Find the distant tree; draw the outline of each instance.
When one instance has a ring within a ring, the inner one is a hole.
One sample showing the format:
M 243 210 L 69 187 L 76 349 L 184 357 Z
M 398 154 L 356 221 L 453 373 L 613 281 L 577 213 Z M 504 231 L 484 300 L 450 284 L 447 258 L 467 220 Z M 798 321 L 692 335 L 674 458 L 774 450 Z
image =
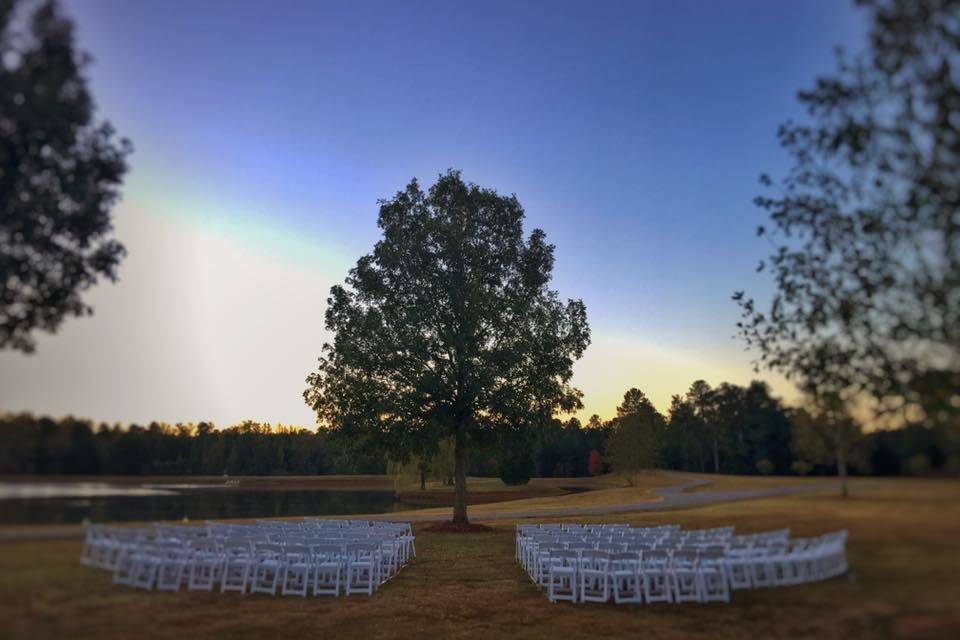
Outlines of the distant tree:
M 435 455 L 431 458 L 429 470 L 430 475 L 435 478 L 441 480 L 444 485 L 451 486 L 454 484 L 453 480 L 455 472 L 454 438 L 448 437 L 440 440 Z
M 665 425 L 665 421 L 642 391 L 632 388 L 625 393 L 623 402 L 617 409 L 617 413 L 607 447 L 609 458 L 614 469 L 625 473 L 629 482 L 634 485 L 636 475 L 642 470 L 654 467 L 660 463 Z
M 604 470 L 604 466 L 601 454 L 596 449 L 590 450 L 588 461 L 588 471 L 591 476 L 598 476 L 603 474 Z
M 715 473 L 720 473 L 720 447 L 723 436 L 721 418 L 716 409 L 715 402 L 717 398 L 709 384 L 702 380 L 697 380 L 691 386 L 687 393 L 686 399 L 693 406 L 695 415 L 703 424 L 705 429 L 709 434 L 709 446 L 712 453 L 713 463 L 713 469 Z
M 849 466 L 856 456 L 861 453 L 858 448 L 862 438 L 862 429 L 859 423 L 851 417 L 844 402 L 836 395 L 825 398 L 818 398 L 810 400 L 807 407 L 796 410 L 793 414 L 793 443 L 794 451 L 798 457 L 820 464 L 834 463 L 840 483 L 840 493 L 845 498 L 849 495 L 847 479 Z
M 739 445 L 739 467 L 736 471 L 741 472 L 752 471 L 758 460 L 766 460 L 772 464 L 773 468 L 770 473 L 788 473 L 793 457 L 791 450 L 791 425 L 790 418 L 778 399 L 772 396 L 769 385 L 760 381 L 752 381 L 742 394 L 743 403 L 735 439 Z
M 54 332 L 66 317 L 92 314 L 82 295 L 102 277 L 112 281 L 125 250 L 113 237 L 110 210 L 119 197 L 119 190 L 131 148 L 127 140 L 116 140 L 111 124 L 94 122 L 94 103 L 82 72 L 90 59 L 75 50 L 73 26 L 54 0 L 42 1 L 26 16 L 27 1 L 0 0 L 0 347 L 31 353 L 35 348 L 34 330 Z
M 709 434 L 714 464 L 714 472 L 719 473 L 724 470 L 728 472 L 748 472 L 753 470 L 736 469 L 733 463 L 738 458 L 742 456 L 743 448 L 740 440 L 745 402 L 745 391 L 741 386 L 724 382 L 707 392 L 697 401 L 703 408 L 703 414 Z
M 592 414 L 588 420 L 588 422 L 585 428 L 595 430 L 599 430 L 603 429 L 603 422 L 598 414 Z
M 811 463 L 804 460 L 795 460 L 791 465 L 791 470 L 796 474 L 802 476 L 808 475 L 813 469 L 813 465 Z
M 467 523 L 466 476 L 469 448 L 509 431 L 526 432 L 559 412 L 580 408 L 580 393 L 569 385 L 573 363 L 590 343 L 585 308 L 581 300 L 562 301 L 549 286 L 553 264 L 553 249 L 539 228 L 524 239 L 522 226 L 524 213 L 518 200 L 464 182 L 458 172 L 449 171 L 425 193 L 415 180 L 391 200 L 382 202 L 378 223 L 384 235 L 371 254 L 361 257 L 344 285 L 331 288 L 325 327 L 334 334 L 333 343 L 324 345 L 318 371 L 309 376 L 305 399 L 317 413 L 319 422 L 371 447 L 397 455 L 413 453 L 418 444 L 453 437 L 455 453 L 455 489 L 454 522 Z
M 929 474 L 931 469 L 931 463 L 929 457 L 921 452 L 910 457 L 907 461 L 906 467 L 910 475 L 919 476 L 924 476 Z
M 513 486 L 524 485 L 528 483 L 533 473 L 533 460 L 528 449 L 524 448 L 518 448 L 514 449 L 506 449 L 502 450 L 499 458 L 498 465 L 499 477 L 505 484 Z
M 709 454 L 709 436 L 706 425 L 692 402 L 686 397 L 673 395 L 669 412 L 667 433 L 664 454 L 665 461 L 669 468 L 688 470 L 705 471 L 706 459 Z
M 836 71 L 798 94 L 810 117 L 808 124 L 787 123 L 780 128 L 779 139 L 792 156 L 793 167 L 772 195 L 759 197 L 756 202 L 770 214 L 775 251 L 761 269 L 772 269 L 777 290 L 766 310 L 740 291 L 733 296 L 743 310 L 739 333 L 759 354 L 758 364 L 784 372 L 808 393 L 825 396 L 841 394 L 847 399 L 869 397 L 880 414 L 895 412 L 903 421 L 960 426 L 960 228 L 957 211 L 960 206 L 960 74 L 960 3 L 937 0 L 861 0 L 870 15 L 869 49 L 852 59 L 840 53 Z M 773 180 L 764 176 L 763 183 L 773 188 Z

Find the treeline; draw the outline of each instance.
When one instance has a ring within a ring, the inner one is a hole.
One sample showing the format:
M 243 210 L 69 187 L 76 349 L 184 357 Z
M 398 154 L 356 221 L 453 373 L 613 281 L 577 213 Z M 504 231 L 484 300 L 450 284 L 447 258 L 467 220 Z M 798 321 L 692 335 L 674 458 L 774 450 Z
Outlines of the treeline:
M 754 381 L 746 387 L 725 383 L 713 388 L 703 381 L 696 381 L 685 395 L 674 395 L 666 416 L 661 414 L 639 389 L 629 389 L 614 418 L 604 427 L 610 433 L 605 442 L 605 459 L 615 468 L 626 471 L 652 468 L 736 474 L 833 474 L 837 468 L 837 450 L 841 450 L 845 464 L 854 473 L 880 475 L 960 475 L 960 443 L 946 427 L 931 428 L 920 425 L 908 425 L 900 429 L 865 432 L 853 417 L 845 413 L 826 416 L 801 407 L 788 407 L 772 395 L 766 383 Z
M 55 419 L 24 414 L 0 414 L 0 473 L 11 474 L 165 475 L 382 474 L 386 466 L 382 459 L 353 451 L 341 438 L 321 430 L 314 432 L 305 429 L 271 425 L 248 421 L 220 431 L 208 422 L 171 424 L 152 422 L 146 426 L 132 424 L 128 426 L 97 424 L 87 420 L 70 417 Z
M 528 477 L 583 477 L 613 470 L 632 471 L 651 468 L 735 474 L 835 474 L 835 452 L 829 436 L 839 431 L 838 425 L 820 425 L 806 410 L 789 407 L 771 395 L 768 385 L 755 381 L 745 387 L 726 383 L 713 387 L 697 380 L 685 395 L 675 395 L 667 412 L 662 415 L 639 389 L 628 389 L 614 419 L 604 421 L 594 414 L 585 425 L 578 418 L 556 419 L 532 429 L 522 446 L 475 447 L 467 469 L 474 476 L 500 476 L 512 482 L 525 482 Z M 381 474 L 389 471 L 386 456 L 359 451 L 340 434 L 246 421 L 222 430 L 209 423 L 107 425 L 70 417 L 56 419 L 25 414 L 0 414 L 0 474 L 168 475 L 262 475 Z M 957 440 L 946 430 L 913 425 L 898 430 L 866 432 L 850 419 L 843 426 L 848 466 L 853 473 L 881 475 L 960 475 L 960 451 Z M 432 459 L 416 467 L 431 479 L 453 481 L 452 443 L 444 443 Z

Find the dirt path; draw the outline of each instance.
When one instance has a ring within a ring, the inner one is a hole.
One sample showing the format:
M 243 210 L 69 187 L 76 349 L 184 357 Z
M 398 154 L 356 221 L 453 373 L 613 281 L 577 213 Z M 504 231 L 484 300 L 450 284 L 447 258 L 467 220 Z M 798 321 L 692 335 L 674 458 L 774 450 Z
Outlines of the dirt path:
M 708 480 L 690 480 L 678 474 L 676 478 L 684 480 L 670 486 L 650 489 L 661 500 L 631 503 L 599 505 L 591 507 L 574 507 L 547 509 L 507 511 L 491 514 L 479 514 L 474 517 L 478 521 L 494 521 L 613 514 L 646 511 L 655 511 L 690 508 L 728 502 L 763 498 L 818 490 L 816 486 L 787 486 L 753 490 L 689 491 L 712 483 Z M 16 529 L 0 530 L 0 542 L 11 540 L 44 540 L 75 539 L 83 536 L 82 526 L 78 525 L 51 527 L 27 527 Z M 413 512 L 378 514 L 351 516 L 379 520 L 400 519 L 411 522 L 426 522 L 448 520 L 451 516 L 452 512 L 424 514 Z

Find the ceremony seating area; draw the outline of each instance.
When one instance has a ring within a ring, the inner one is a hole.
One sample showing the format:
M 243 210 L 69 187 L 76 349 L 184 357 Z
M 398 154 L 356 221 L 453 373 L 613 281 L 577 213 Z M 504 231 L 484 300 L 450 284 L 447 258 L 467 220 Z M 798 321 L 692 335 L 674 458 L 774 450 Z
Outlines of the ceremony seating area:
M 276 595 L 372 595 L 384 583 L 396 575 L 416 553 L 410 524 L 377 521 L 304 519 L 300 522 L 278 521 L 259 521 L 254 524 L 163 525 L 136 528 L 89 525 L 86 530 L 81 562 L 89 566 L 112 571 L 114 583 L 148 590 L 175 591 L 185 588 L 191 591 L 213 591 Z
M 536 584 L 546 591 L 549 601 L 639 603 L 730 602 L 731 590 L 793 585 L 822 580 L 847 572 L 845 548 L 847 531 L 840 531 L 813 538 L 791 538 L 789 529 L 735 536 L 733 527 L 684 531 L 677 525 L 637 528 L 622 524 L 540 524 L 518 526 L 516 530 L 516 558 Z

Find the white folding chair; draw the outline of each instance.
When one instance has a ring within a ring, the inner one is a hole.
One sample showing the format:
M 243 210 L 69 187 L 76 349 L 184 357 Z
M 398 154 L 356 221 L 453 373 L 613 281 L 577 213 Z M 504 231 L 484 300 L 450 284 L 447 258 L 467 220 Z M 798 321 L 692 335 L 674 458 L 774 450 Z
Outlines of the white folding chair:
M 579 561 L 578 552 L 569 550 L 557 550 L 550 553 L 547 560 L 547 577 L 548 599 L 552 602 L 564 601 L 577 602 L 577 570 Z
M 379 561 L 379 543 L 353 542 L 346 545 L 347 560 L 345 586 L 345 595 L 358 594 L 373 595 L 377 582 L 377 576 Z
M 260 593 L 275 595 L 284 564 L 283 553 L 283 548 L 280 544 L 272 543 L 256 543 L 254 550 L 254 556 L 250 586 L 250 593 Z
M 329 595 L 338 596 L 340 591 L 341 577 L 343 570 L 343 554 L 339 544 L 316 544 L 311 547 L 313 559 L 313 595 Z
M 657 549 L 641 553 L 641 567 L 645 602 L 650 603 L 664 602 L 669 603 L 673 601 L 673 593 L 670 576 L 670 551 L 663 549 Z
M 607 551 L 593 550 L 584 550 L 581 554 L 578 568 L 579 580 L 579 602 L 607 602 L 610 597 L 610 583 L 609 579 L 610 555 Z
M 284 546 L 284 560 L 281 581 L 281 595 L 299 595 L 305 597 L 311 583 L 313 564 L 309 549 L 305 545 L 296 544 Z
M 640 564 L 639 553 L 621 552 L 610 555 L 610 580 L 612 584 L 614 602 L 618 604 L 625 603 L 642 603 L 643 588 L 640 570 Z
M 682 551 L 674 552 L 672 559 L 670 575 L 674 593 L 674 601 L 678 603 L 689 602 L 700 602 L 702 597 L 701 592 L 701 583 L 697 569 L 698 561 L 698 555 L 696 551 Z

